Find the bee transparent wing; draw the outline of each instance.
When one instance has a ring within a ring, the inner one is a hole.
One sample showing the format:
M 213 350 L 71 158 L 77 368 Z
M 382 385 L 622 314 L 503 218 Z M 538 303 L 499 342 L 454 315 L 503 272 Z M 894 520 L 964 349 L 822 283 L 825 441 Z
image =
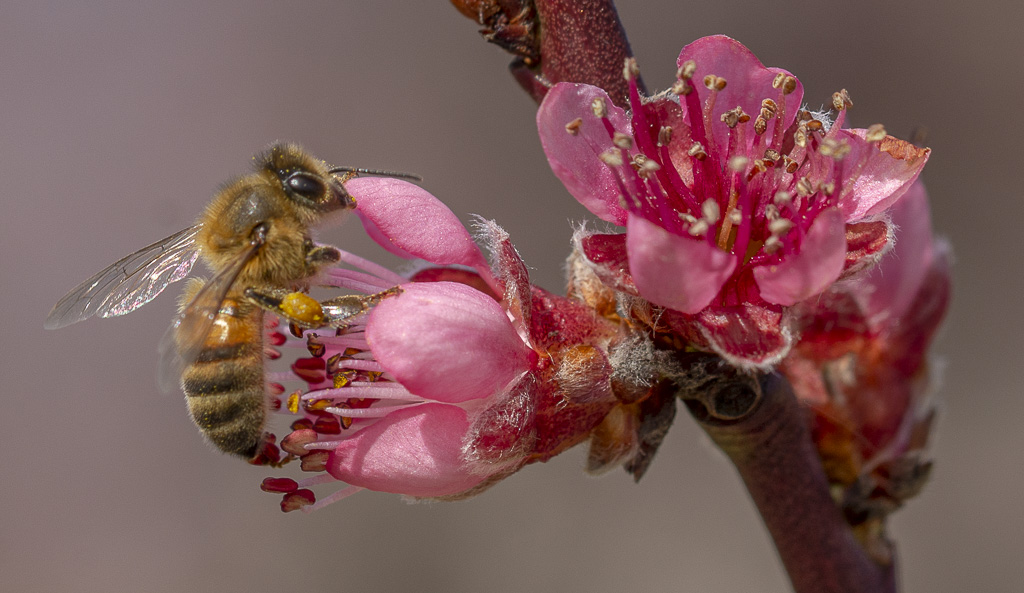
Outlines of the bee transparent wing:
M 182 373 L 185 367 L 197 359 L 225 298 L 243 268 L 256 254 L 262 244 L 254 242 L 248 250 L 233 263 L 205 283 L 175 319 L 161 340 L 159 347 L 158 385 L 163 392 L 171 393 L 179 390 Z
M 170 284 L 184 278 L 192 268 L 199 253 L 195 238 L 201 226 L 197 225 L 185 229 L 122 258 L 77 286 L 60 300 L 50 312 L 44 324 L 45 329 L 55 329 L 69 325 L 96 315 L 107 317 L 127 314 L 152 300 Z

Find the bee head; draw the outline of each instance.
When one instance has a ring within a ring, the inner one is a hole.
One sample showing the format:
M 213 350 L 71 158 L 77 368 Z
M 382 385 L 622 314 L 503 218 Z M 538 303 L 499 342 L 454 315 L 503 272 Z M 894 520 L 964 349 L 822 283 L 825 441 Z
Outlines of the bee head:
M 330 212 L 355 208 L 355 202 L 337 178 L 331 174 L 326 163 L 315 158 L 297 145 L 289 143 L 277 143 L 261 154 L 255 157 L 257 169 L 273 182 L 279 184 L 285 196 L 301 210 L 308 210 L 311 216 L 315 218 Z

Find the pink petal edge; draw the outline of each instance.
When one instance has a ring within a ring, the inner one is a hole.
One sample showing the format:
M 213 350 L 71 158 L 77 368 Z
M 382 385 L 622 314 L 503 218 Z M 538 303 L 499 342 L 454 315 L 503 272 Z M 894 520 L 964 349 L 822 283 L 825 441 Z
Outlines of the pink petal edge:
M 630 270 L 641 296 L 656 304 L 690 314 L 696 313 L 708 305 L 717 294 L 737 265 L 736 257 L 715 247 L 703 239 L 678 236 L 641 217 L 631 214 L 628 219 L 626 243 Z
M 604 99 L 608 116 L 616 132 L 631 133 L 630 123 L 623 110 L 613 104 L 605 91 L 597 87 L 578 83 L 560 83 L 553 86 L 539 108 L 536 118 L 541 144 L 553 171 L 572 196 L 591 212 L 603 220 L 624 226 L 626 221 L 626 212 L 619 204 L 621 192 L 614 172 L 598 158 L 599 154 L 613 146 L 611 136 L 602 123 L 593 114 L 591 104 L 596 99 Z M 575 135 L 569 133 L 564 126 L 580 117 L 584 121 Z
M 459 407 L 442 404 L 426 404 L 419 407 L 396 411 L 341 442 L 331 454 L 326 468 L 330 475 L 349 484 L 383 492 L 390 492 L 418 497 L 436 497 L 464 492 L 482 481 L 483 476 L 471 474 L 462 457 L 462 438 L 470 428 L 467 413 Z
M 696 65 L 696 73 L 692 81 L 699 86 L 706 75 L 713 74 L 726 79 L 726 88 L 718 92 L 712 122 L 716 144 L 721 148 L 720 153 L 724 156 L 728 138 L 728 127 L 718 124 L 721 114 L 738 106 L 753 116 L 759 113 L 762 99 L 778 100 L 779 91 L 771 86 L 778 72 L 793 76 L 785 69 L 765 67 L 755 55 L 739 41 L 723 35 L 712 35 L 693 41 L 682 49 L 677 60 L 677 67 L 692 59 Z M 785 129 L 794 121 L 801 104 L 803 93 L 802 84 L 797 80 L 796 90 L 785 97 Z M 700 85 L 701 98 L 705 96 L 706 90 Z M 770 137 L 774 137 L 773 130 Z

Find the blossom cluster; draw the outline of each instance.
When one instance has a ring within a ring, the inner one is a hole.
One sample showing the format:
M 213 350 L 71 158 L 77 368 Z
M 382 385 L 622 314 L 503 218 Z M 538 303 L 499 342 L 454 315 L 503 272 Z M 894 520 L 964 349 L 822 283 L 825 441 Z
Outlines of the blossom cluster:
M 301 378 L 306 384 L 280 406 L 298 417 L 280 445 L 312 478 L 267 478 L 263 489 L 283 494 L 282 509 L 317 508 L 363 488 L 446 501 L 475 494 L 526 466 L 589 440 L 591 472 L 621 465 L 639 479 L 675 414 L 671 377 L 681 351 L 709 351 L 744 373 L 781 372 L 815 413 L 813 432 L 840 502 L 865 528 L 913 493 L 929 467 L 923 452 L 929 421 L 927 348 L 947 307 L 949 286 L 946 251 L 932 236 L 924 188 L 917 180 L 930 152 L 889 135 L 880 124 L 861 129 L 844 127 L 852 101 L 845 89 L 834 94 L 830 112 L 803 109 L 802 85 L 789 71 L 765 67 L 739 42 L 717 35 L 691 43 L 679 54 L 677 78 L 668 91 L 645 98 L 638 89 L 636 63 L 627 60 L 628 109 L 617 107 L 603 89 L 575 82 L 553 85 L 537 113 L 538 132 L 551 167 L 568 191 L 595 215 L 625 232 L 576 231 L 569 260 L 569 296 L 558 296 L 534 285 L 508 234 L 492 221 L 480 221 L 478 233 L 491 261 L 451 211 L 423 189 L 400 180 L 360 178 L 346 184 L 368 235 L 391 253 L 422 262 L 414 273 L 401 275 L 350 254 L 326 274 L 324 286 L 382 296 L 369 312 L 331 335 L 308 331 L 297 344 L 310 352 L 276 380 Z M 310 487 L 335 480 L 349 486 L 317 501 Z

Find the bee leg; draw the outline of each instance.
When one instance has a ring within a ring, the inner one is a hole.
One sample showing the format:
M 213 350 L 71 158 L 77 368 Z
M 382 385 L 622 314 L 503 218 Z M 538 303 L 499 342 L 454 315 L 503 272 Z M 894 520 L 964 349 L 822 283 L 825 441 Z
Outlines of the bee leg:
M 328 325 L 325 313 L 319 302 L 305 293 L 291 291 L 279 288 L 272 288 L 258 289 L 250 287 L 245 289 L 244 295 L 249 301 L 263 309 L 279 316 L 293 326 L 293 333 L 300 332 L 304 329 L 315 329 L 324 327 Z
M 325 325 L 338 329 L 343 329 L 348 326 L 347 319 L 366 312 L 386 298 L 400 294 L 402 289 L 396 286 L 377 293 L 362 296 L 358 295 L 348 295 L 337 297 L 320 302 L 326 321 Z

